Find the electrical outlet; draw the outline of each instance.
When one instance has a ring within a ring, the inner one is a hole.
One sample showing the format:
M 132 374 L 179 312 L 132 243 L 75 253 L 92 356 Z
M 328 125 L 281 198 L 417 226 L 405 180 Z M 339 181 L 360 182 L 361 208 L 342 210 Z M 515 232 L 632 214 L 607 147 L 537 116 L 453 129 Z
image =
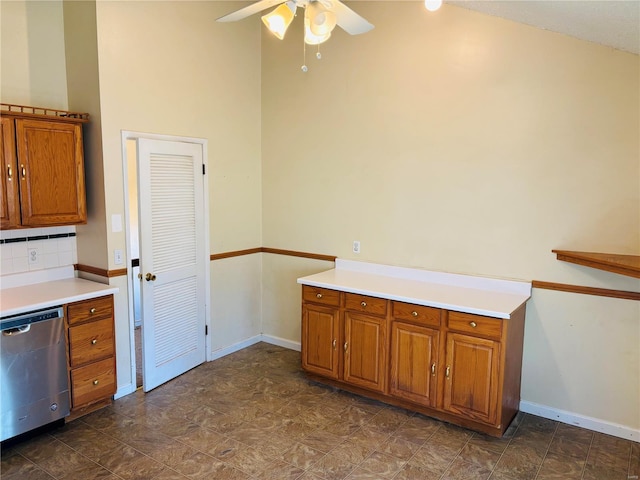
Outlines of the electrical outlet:
M 353 253 L 359 254 L 361 246 L 360 245 L 360 241 L 359 241 L 355 240 L 357 241 L 353 241 Z
M 114 250 L 114 261 L 115 265 L 122 265 L 123 263 L 123 251 L 121 250 Z
M 30 264 L 34 264 L 38 263 L 38 249 L 36 248 L 29 248 L 28 251 L 28 263 Z

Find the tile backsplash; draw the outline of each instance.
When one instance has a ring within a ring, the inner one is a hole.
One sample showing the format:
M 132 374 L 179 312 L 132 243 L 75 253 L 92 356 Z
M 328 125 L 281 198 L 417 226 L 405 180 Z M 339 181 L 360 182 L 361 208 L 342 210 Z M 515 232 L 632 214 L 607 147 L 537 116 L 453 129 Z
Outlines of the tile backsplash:
M 0 231 L 0 275 L 6 275 L 71 265 L 77 263 L 77 253 L 76 232 L 74 226 L 65 226 L 61 227 L 54 227 Z

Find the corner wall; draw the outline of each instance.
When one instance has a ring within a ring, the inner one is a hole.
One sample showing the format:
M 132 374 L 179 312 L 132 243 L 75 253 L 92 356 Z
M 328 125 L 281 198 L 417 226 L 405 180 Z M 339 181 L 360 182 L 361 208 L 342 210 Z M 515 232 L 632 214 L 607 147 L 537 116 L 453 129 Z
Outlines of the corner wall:
M 420 2 L 355 2 L 352 7 L 377 27 L 367 34 L 352 37 L 337 29 L 330 40 L 321 46 L 322 60 L 315 60 L 315 48 L 307 48 L 308 73 L 299 71 L 303 61 L 301 21 L 295 22 L 283 42 L 263 34 L 262 75 L 263 245 L 380 263 L 494 277 L 545 281 L 633 291 L 640 290 L 639 280 L 557 261 L 551 249 L 579 250 L 637 254 L 640 243 L 640 85 L 638 56 L 445 4 L 435 15 L 426 11 Z M 622 425 L 627 435 L 640 435 L 640 302 L 535 290 L 527 309 L 522 390 L 522 401 L 613 426 Z M 281 305 L 263 302 L 264 333 L 298 336 L 300 289 L 293 285 L 303 266 L 275 257 L 264 262 L 265 289 L 286 292 Z M 351 253 L 352 240 L 361 241 L 361 255 Z M 326 269 L 309 261 L 306 269 Z

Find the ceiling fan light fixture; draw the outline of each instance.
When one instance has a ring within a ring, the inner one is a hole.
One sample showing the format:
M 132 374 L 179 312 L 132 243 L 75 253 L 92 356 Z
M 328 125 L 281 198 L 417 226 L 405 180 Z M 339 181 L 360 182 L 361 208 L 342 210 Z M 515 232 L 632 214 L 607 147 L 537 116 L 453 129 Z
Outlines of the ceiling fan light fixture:
M 305 27 L 304 42 L 309 45 L 318 45 L 323 43 L 327 41 L 331 35 L 331 31 L 324 35 L 317 35 L 313 33 L 310 27 L 309 22 L 307 18 L 305 18 Z
M 425 0 L 425 8 L 429 11 L 433 12 L 438 10 L 442 5 L 443 1 L 441 0 Z
M 312 33 L 317 36 L 321 37 L 325 35 L 330 34 L 337 24 L 337 18 L 334 12 L 326 9 L 320 1 L 314 1 L 309 3 L 307 7 L 306 6 L 305 17 L 309 17 L 309 26 Z
M 280 5 L 271 12 L 261 17 L 263 22 L 274 35 L 281 40 L 283 39 L 287 29 L 292 22 L 295 15 L 296 5 L 294 1 L 289 1 Z

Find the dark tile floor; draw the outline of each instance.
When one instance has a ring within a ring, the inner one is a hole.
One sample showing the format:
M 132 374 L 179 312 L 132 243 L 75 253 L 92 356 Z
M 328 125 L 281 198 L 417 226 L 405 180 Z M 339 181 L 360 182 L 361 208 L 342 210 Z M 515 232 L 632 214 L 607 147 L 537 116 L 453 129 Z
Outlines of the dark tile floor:
M 332 479 L 420 480 L 443 479 L 540 480 L 547 479 L 622 480 L 637 479 L 640 472 L 640 444 L 521 413 L 502 439 L 496 439 L 308 381 L 301 372 L 299 353 L 262 343 L 197 368 L 145 395 L 141 391 L 115 401 L 113 405 L 32 439 L 2 449 L 1 479 L 49 480 L 136 479 L 146 480 L 195 479 L 327 480 Z

